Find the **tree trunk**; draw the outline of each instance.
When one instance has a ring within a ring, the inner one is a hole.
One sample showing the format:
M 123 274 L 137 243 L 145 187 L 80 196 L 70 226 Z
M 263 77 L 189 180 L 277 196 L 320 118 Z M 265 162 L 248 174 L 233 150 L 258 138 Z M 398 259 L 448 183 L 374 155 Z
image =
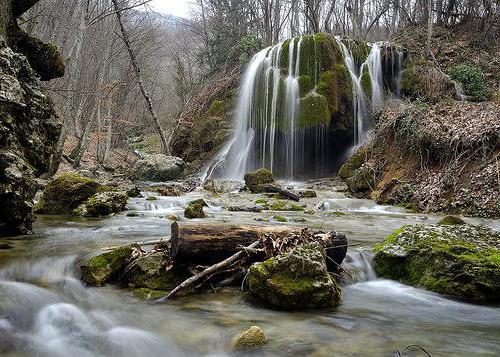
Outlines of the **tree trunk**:
M 241 246 L 245 246 L 249 245 L 257 240 L 266 233 L 271 233 L 277 236 L 285 236 L 291 233 L 300 233 L 300 228 L 296 227 L 274 226 L 257 226 L 241 225 L 219 224 L 198 224 L 179 222 L 174 222 L 171 227 L 171 257 L 177 262 L 213 263 L 226 258 L 237 252 Z
M 431 57 L 431 43 L 433 31 L 433 21 L 432 4 L 432 0 L 428 0 L 427 5 L 427 11 L 428 9 L 427 18 L 427 35 L 426 48 L 428 57 Z
M 112 0 L 113 5 L 116 15 L 122 36 L 122 40 L 123 40 L 130 57 L 131 63 L 135 73 L 137 82 L 140 88 L 142 94 L 146 102 L 148 110 L 153 120 L 155 128 L 159 135 L 163 148 L 164 154 L 169 154 L 169 147 L 164 133 L 159 122 L 159 120 L 153 107 L 151 99 L 145 87 L 141 76 L 141 72 L 131 45 L 129 37 L 123 23 L 121 14 L 121 10 L 118 4 L 117 0 Z

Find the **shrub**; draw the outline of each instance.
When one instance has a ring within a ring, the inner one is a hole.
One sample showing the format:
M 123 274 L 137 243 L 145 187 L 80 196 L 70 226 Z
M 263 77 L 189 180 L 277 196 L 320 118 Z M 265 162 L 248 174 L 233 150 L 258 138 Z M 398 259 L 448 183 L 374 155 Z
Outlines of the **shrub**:
M 477 67 L 465 64 L 461 64 L 453 67 L 450 72 L 451 77 L 462 84 L 465 94 L 472 97 L 474 101 L 485 101 L 487 98 L 487 91 L 483 72 Z

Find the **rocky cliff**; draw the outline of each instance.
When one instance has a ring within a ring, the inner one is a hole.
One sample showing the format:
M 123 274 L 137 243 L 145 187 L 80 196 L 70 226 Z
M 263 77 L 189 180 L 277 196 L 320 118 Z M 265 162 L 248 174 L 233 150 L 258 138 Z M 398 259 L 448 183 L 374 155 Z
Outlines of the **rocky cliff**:
M 25 56 L 15 52 L 7 46 L 6 42 L 0 37 L 0 236 L 27 233 L 31 230 L 33 220 L 32 209 L 33 201 L 37 188 L 35 178 L 48 170 L 49 163 L 60 133 L 60 125 L 52 102 L 42 89 L 39 79 L 39 74 L 35 73 Z

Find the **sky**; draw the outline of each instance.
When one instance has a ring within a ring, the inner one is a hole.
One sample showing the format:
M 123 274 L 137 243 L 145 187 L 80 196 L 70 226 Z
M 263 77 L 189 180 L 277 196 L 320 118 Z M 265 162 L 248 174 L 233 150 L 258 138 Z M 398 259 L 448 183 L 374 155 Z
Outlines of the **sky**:
M 150 4 L 155 11 L 182 17 L 189 18 L 190 4 L 193 0 L 153 0 Z

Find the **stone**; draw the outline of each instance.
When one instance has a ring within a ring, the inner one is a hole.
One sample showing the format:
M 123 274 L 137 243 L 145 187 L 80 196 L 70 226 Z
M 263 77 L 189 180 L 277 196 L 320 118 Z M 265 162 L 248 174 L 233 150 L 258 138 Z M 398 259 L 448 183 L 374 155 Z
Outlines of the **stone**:
M 144 155 L 144 157 L 136 162 L 132 170 L 131 177 L 136 180 L 159 182 L 180 179 L 184 172 L 185 164 L 181 158 L 162 154 L 152 154 L 150 155 Z
M 453 296 L 475 302 L 486 303 L 500 302 L 500 233 L 487 228 L 469 225 L 428 225 L 419 224 L 403 226 L 376 246 L 374 262 L 376 271 L 379 276 L 396 280 L 439 293 Z
M 267 169 L 262 168 L 252 172 L 245 174 L 244 179 L 246 187 L 253 193 L 259 193 L 264 192 L 259 185 L 271 184 L 275 182 L 271 171 Z
M 74 210 L 88 199 L 97 193 L 101 186 L 99 183 L 92 179 L 73 173 L 66 173 L 57 177 L 48 183 L 38 203 L 35 208 L 35 213 L 44 214 L 72 214 Z
M 189 219 L 200 218 L 206 218 L 206 216 L 203 210 L 203 207 L 207 207 L 208 206 L 204 200 L 203 199 L 199 199 L 194 201 L 189 202 L 188 206 L 185 208 L 184 212 L 184 216 Z
M 312 190 L 299 190 L 299 196 L 302 198 L 316 198 L 317 196 L 317 195 L 316 191 Z
M 136 288 L 145 288 L 153 290 L 168 291 L 172 289 L 183 281 L 187 277 L 184 275 L 179 273 L 179 269 L 174 268 L 167 271 L 166 267 L 168 263 L 168 255 L 164 252 L 155 252 L 149 254 L 143 255 L 135 259 L 125 274 L 124 278 L 129 284 L 129 286 Z
M 101 192 L 103 193 L 98 193 L 92 196 L 84 203 L 74 210 L 73 213 L 77 215 L 93 217 L 101 217 L 108 216 L 115 213 L 118 213 L 124 210 L 128 199 L 128 195 L 124 192 Z
M 438 223 L 440 225 L 463 225 L 467 223 L 462 219 L 456 216 L 446 216 L 439 220 Z
M 268 304 L 274 307 L 287 310 L 318 309 L 339 306 L 341 297 L 341 290 L 336 281 L 332 279 L 327 270 L 324 251 L 322 247 L 316 244 L 309 244 L 296 247 L 287 253 L 283 253 L 266 261 L 252 265 L 248 272 L 247 280 L 250 292 Z
M 228 193 L 232 192 L 239 191 L 243 189 L 243 185 L 240 181 L 236 181 L 220 179 L 209 179 L 204 183 L 203 188 L 208 191 L 215 193 Z
M 266 343 L 266 339 L 265 335 L 263 331 L 260 327 L 256 326 L 252 326 L 247 330 L 243 332 L 234 340 L 233 345 L 234 350 L 247 350 L 255 348 L 263 345 Z
M 55 150 L 60 133 L 61 125 L 52 102 L 43 89 L 40 82 L 24 56 L 11 50 L 0 36 L 0 191 L 0 236 L 30 233 L 35 218 L 32 214 L 33 200 L 37 190 L 35 179 L 49 170 L 52 155 Z
M 128 264 L 132 256 L 133 248 L 130 246 L 124 246 L 91 258 L 86 261 L 81 267 L 81 276 L 83 281 L 92 286 L 99 286 L 112 281 L 116 280 Z

